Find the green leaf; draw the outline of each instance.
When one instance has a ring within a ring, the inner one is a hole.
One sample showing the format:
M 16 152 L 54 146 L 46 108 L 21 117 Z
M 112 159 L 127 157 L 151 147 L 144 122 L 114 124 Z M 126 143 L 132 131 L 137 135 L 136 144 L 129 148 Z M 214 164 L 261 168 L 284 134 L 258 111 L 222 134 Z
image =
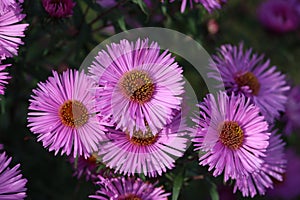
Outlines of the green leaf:
M 132 2 L 138 5 L 144 14 L 145 13 L 148 17 L 147 7 L 143 0 L 132 0 Z
M 118 24 L 121 30 L 123 31 L 127 31 L 126 25 L 124 17 L 122 17 L 118 19 Z
M 182 169 L 177 175 L 176 177 L 175 175 L 174 181 L 172 195 L 172 200 L 177 200 L 179 196 L 180 191 L 184 181 L 184 170 Z

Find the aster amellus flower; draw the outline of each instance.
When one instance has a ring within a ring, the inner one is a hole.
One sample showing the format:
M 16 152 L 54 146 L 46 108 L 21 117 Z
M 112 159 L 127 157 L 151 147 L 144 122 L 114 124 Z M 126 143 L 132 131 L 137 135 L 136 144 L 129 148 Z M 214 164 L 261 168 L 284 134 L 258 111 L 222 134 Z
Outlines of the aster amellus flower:
M 9 167 L 10 163 L 12 159 L 7 157 L 5 152 L 1 153 L 0 154 L 0 199 L 6 200 L 11 199 L 19 199 L 17 200 L 25 199 L 26 195 L 26 189 L 25 184 L 26 186 L 27 180 L 26 179 L 22 177 L 22 175 L 19 170 L 20 164 L 18 164 L 12 168 Z
M 262 3 L 258 8 L 258 17 L 262 25 L 271 31 L 281 33 L 296 30 L 300 25 L 300 10 L 298 10 L 300 5 L 300 2 L 296 0 L 267 0 Z
M 28 126 L 32 132 L 38 136 L 38 141 L 42 141 L 44 147 L 49 147 L 49 151 L 55 151 L 56 155 L 61 149 L 61 154 L 65 154 L 69 155 L 72 153 L 73 157 L 80 156 L 89 157 L 91 153 L 98 150 L 98 144 L 101 139 L 105 129 L 104 127 L 95 114 L 95 107 L 94 109 L 95 97 L 91 91 L 95 85 L 94 81 L 83 72 L 79 72 L 75 70 L 67 70 L 60 75 L 56 72 L 53 72 L 53 77 L 49 77 L 45 83 L 39 83 L 37 89 L 33 90 L 33 95 L 31 96 L 28 117 Z
M 9 77 L 8 72 L 4 71 L 6 68 L 10 66 L 10 64 L 5 64 L 7 65 L 0 64 L 0 94 L 3 95 L 4 93 L 6 83 L 7 85 L 8 83 L 9 78 L 10 80 L 10 75 Z
M 119 44 L 113 43 L 107 46 L 107 51 L 100 50 L 89 70 L 92 75 L 99 84 L 102 89 L 99 89 L 98 106 L 104 116 L 112 116 L 113 122 L 117 124 L 117 128 L 121 128 L 124 131 L 129 131 L 132 135 L 135 129 L 146 133 L 149 128 L 152 132 L 156 133 L 166 125 L 171 120 L 173 109 L 179 110 L 182 99 L 181 95 L 184 91 L 183 87 L 184 81 L 183 82 L 182 68 L 176 63 L 167 50 L 160 54 L 160 48 L 156 42 L 148 43 L 148 39 L 142 40 L 139 39 L 135 42 L 130 42 L 127 40 L 121 40 Z
M 108 140 L 101 143 L 101 151 L 99 151 L 102 161 L 109 167 L 115 169 L 115 172 L 131 175 L 138 173 L 142 173 L 146 176 L 155 177 L 160 175 L 168 169 L 173 169 L 175 160 L 183 155 L 187 147 L 188 135 L 186 125 L 184 122 L 184 118 L 181 119 L 181 114 L 177 111 L 173 121 L 158 132 L 154 133 L 149 130 L 145 134 L 140 131 L 135 131 L 131 137 L 129 132 L 124 132 L 120 130 L 108 129 L 108 135 L 107 133 Z
M 236 180 L 234 188 L 235 193 L 237 189 L 242 192 L 243 196 L 249 196 L 253 197 L 257 194 L 261 195 L 265 195 L 266 190 L 269 188 L 273 188 L 274 181 L 279 182 L 283 181 L 283 174 L 285 173 L 286 163 L 287 161 L 285 157 L 284 150 L 284 143 L 280 137 L 280 135 L 276 135 L 276 129 L 271 133 L 269 141 L 269 145 L 266 152 L 266 156 L 263 158 L 264 162 L 259 170 L 252 173 L 247 177 L 240 176 Z
M 75 5 L 75 3 L 71 0 L 42 0 L 42 3 L 44 8 L 51 17 L 60 18 L 68 17 L 72 15 L 73 13 L 73 8 Z
M 20 44 L 21 46 L 23 43 L 20 38 L 20 37 L 24 37 L 24 32 L 28 25 L 29 24 L 16 24 L 23 20 L 25 16 L 25 14 L 21 14 L 22 10 L 20 6 L 21 5 L 15 5 L 15 7 L 11 7 L 10 9 L 6 9 L 4 12 L 0 13 L 0 59 L 3 59 L 7 57 L 12 57 L 18 54 L 18 49 Z
M 238 46 L 234 46 L 227 44 L 220 47 L 218 54 L 212 56 L 213 60 L 210 65 L 213 71 L 208 76 L 224 83 L 226 89 L 230 92 L 241 93 L 251 99 L 254 104 L 260 108 L 261 112 L 265 117 L 267 121 L 271 122 L 280 115 L 280 112 L 285 110 L 285 105 L 287 98 L 285 94 L 289 89 L 285 79 L 285 75 L 277 71 L 275 66 L 270 67 L 270 60 L 264 61 L 264 55 L 252 54 L 252 49 L 249 49 L 244 52 L 242 43 Z
M 200 155 L 200 165 L 209 165 L 209 171 L 213 170 L 213 175 L 217 176 L 224 172 L 224 181 L 226 181 L 230 178 L 236 178 L 241 175 L 247 175 L 260 168 L 262 164 L 266 149 L 269 143 L 268 141 L 270 133 L 267 132 L 268 128 L 268 124 L 264 121 L 264 117 L 259 115 L 259 108 L 250 103 L 250 100 L 241 95 L 235 96 L 233 95 L 229 96 L 224 92 L 219 92 L 216 99 L 212 94 L 208 94 L 202 103 L 199 104 L 200 110 L 200 116 L 196 116 L 193 120 L 197 125 L 195 128 L 195 138 L 193 139 L 195 150 L 201 150 L 203 154 Z
M 95 183 L 100 187 L 96 192 L 95 195 L 90 195 L 89 198 L 103 200 L 167 200 L 170 194 L 165 192 L 162 187 L 155 187 L 155 185 L 148 182 L 143 182 L 141 179 L 127 178 L 122 177 L 106 179 L 100 176 L 99 177 L 99 181 Z

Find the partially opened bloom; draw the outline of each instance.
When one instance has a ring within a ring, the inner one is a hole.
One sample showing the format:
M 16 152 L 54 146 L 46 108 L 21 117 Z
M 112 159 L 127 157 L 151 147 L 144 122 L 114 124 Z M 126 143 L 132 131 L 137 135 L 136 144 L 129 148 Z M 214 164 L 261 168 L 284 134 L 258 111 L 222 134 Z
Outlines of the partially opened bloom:
M 72 15 L 73 13 L 73 8 L 75 5 L 76 4 L 72 1 L 74 0 L 42 0 L 42 3 L 44 8 L 51 17 L 59 18 L 68 17 Z
M 299 124 L 300 118 L 300 86 L 296 86 L 289 92 L 288 99 L 286 105 L 286 111 L 284 116 L 284 120 L 286 121 L 285 133 L 288 134 L 292 133 L 293 131 L 300 130 L 300 122 Z
M 25 199 L 26 195 L 26 185 L 27 181 L 26 179 L 22 177 L 22 175 L 19 170 L 20 164 L 18 164 L 12 168 L 8 167 L 12 159 L 7 157 L 5 152 L 2 153 L 0 153 L 0 199 L 6 200 L 11 199 Z
M 114 178 L 106 179 L 100 176 L 99 177 L 99 181 L 95 183 L 100 187 L 96 192 L 95 195 L 90 195 L 89 198 L 103 200 L 167 200 L 170 194 L 165 192 L 162 187 L 155 187 L 155 185 L 148 182 L 144 182 L 140 179 L 119 177 L 120 178 Z
M 259 6 L 258 11 L 258 17 L 263 26 L 272 31 L 280 33 L 296 30 L 299 27 L 300 23 L 300 12 L 296 8 L 300 6 L 300 2 L 297 2 L 297 0 L 268 0 L 266 1 L 265 1 Z
M 28 117 L 28 126 L 33 133 L 38 135 L 38 141 L 42 141 L 43 145 L 51 151 L 55 151 L 56 155 L 61 149 L 61 154 L 65 154 L 69 155 L 72 153 L 73 157 L 80 156 L 89 157 L 91 153 L 98 150 L 98 144 L 101 139 L 105 129 L 101 122 L 95 114 L 95 109 L 94 105 L 95 101 L 95 97 L 91 91 L 95 85 L 94 81 L 83 72 L 79 72 L 74 70 L 67 70 L 60 75 L 56 72 L 53 71 L 53 77 L 49 77 L 45 83 L 39 83 L 37 89 L 33 90 L 33 95 L 31 96 Z
M 183 82 L 182 68 L 176 63 L 167 50 L 160 54 L 160 48 L 156 42 L 148 43 L 148 39 L 142 40 L 139 39 L 135 42 L 130 42 L 127 40 L 121 40 L 119 44 L 113 43 L 107 46 L 107 51 L 103 50 L 99 51 L 92 65 L 89 70 L 100 86 L 97 106 L 104 116 L 111 116 L 114 123 L 124 131 L 129 131 L 132 136 L 134 130 L 140 130 L 145 133 L 149 129 L 155 133 L 161 129 L 171 120 L 173 109 L 179 110 L 182 99 L 181 95 L 184 91 L 183 88 L 184 80 Z
M 7 83 L 8 85 L 8 81 L 10 78 L 8 74 L 9 73 L 4 71 L 9 65 L 10 67 L 10 64 L 4 65 L 0 64 L 0 94 L 2 95 L 4 94 L 5 86 Z
M 16 24 L 22 21 L 25 16 L 25 14 L 21 14 L 22 10 L 20 6 L 16 4 L 16 6 L 4 11 L 3 13 L 0 13 L 0 59 L 3 59 L 7 57 L 12 57 L 18 54 L 18 49 L 20 44 L 21 46 L 23 43 L 20 38 L 20 37 L 24 37 L 24 32 L 28 25 L 29 24 Z
M 229 96 L 224 92 L 219 92 L 216 99 L 212 94 L 208 94 L 202 103 L 199 104 L 200 110 L 200 116 L 193 119 L 197 124 L 195 128 L 195 138 L 193 139 L 195 150 L 200 150 L 204 152 L 200 156 L 200 165 L 209 165 L 209 171 L 213 170 L 213 175 L 217 176 L 224 172 L 224 181 L 226 181 L 230 178 L 234 179 L 242 175 L 248 175 L 261 167 L 269 141 L 268 124 L 265 122 L 264 117 L 259 115 L 259 108 L 250 103 L 250 100 L 242 95 L 235 96 L 233 95 Z
M 221 9 L 222 5 L 223 4 L 227 2 L 227 0 L 182 0 L 181 7 L 181 9 L 180 9 L 182 13 L 185 11 L 188 1 L 189 2 L 191 9 L 193 6 L 193 4 L 202 4 L 202 5 L 207 11 L 211 13 L 212 12 L 217 9 Z M 170 0 L 170 2 L 174 2 L 176 0 Z
M 177 111 L 173 121 L 167 125 L 157 133 L 154 133 L 149 130 L 145 134 L 140 131 L 135 131 L 131 137 L 128 132 L 124 132 L 120 130 L 109 129 L 107 134 L 108 140 L 103 142 L 101 145 L 101 151 L 98 152 L 102 157 L 102 161 L 109 167 L 115 169 L 115 172 L 131 175 L 138 173 L 142 173 L 146 176 L 155 177 L 160 175 L 168 169 L 173 169 L 175 160 L 183 155 L 187 147 L 188 135 L 186 125 L 179 112 Z
M 289 87 L 286 82 L 285 75 L 277 71 L 275 66 L 270 67 L 270 60 L 264 61 L 264 55 L 252 54 L 252 49 L 248 49 L 244 53 L 243 48 L 243 43 L 238 46 L 233 46 L 228 44 L 221 46 L 217 55 L 212 56 L 213 60 L 210 65 L 212 70 L 208 75 L 208 76 L 224 83 L 226 89 L 230 92 L 241 93 L 251 99 L 254 104 L 260 108 L 261 112 L 265 117 L 267 121 L 271 122 L 280 115 L 280 112 L 285 110 L 285 104 L 287 100 L 286 91 L 288 91 Z
M 274 181 L 279 182 L 283 181 L 283 174 L 285 173 L 286 163 L 287 162 L 286 157 L 284 153 L 284 143 L 280 137 L 280 135 L 276 135 L 276 131 L 272 131 L 269 141 L 269 145 L 267 149 L 266 156 L 263 158 L 264 162 L 259 170 L 252 173 L 247 177 L 243 176 L 238 177 L 234 187 L 234 191 L 239 190 L 242 192 L 243 196 L 249 196 L 253 197 L 257 194 L 261 195 L 265 195 L 267 188 L 273 188 Z

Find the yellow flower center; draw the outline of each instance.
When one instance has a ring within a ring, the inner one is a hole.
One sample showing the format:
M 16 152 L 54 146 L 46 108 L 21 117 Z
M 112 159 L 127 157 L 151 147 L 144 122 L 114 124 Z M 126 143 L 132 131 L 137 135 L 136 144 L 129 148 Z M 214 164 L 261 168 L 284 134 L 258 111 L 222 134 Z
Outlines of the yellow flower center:
M 135 101 L 139 103 L 144 103 L 150 101 L 153 96 L 155 90 L 155 86 L 152 80 L 149 75 L 149 74 L 144 71 L 138 70 L 133 70 L 124 74 L 121 79 L 119 83 L 119 85 L 126 97 L 133 101 Z
M 134 132 L 131 138 L 129 135 L 129 133 L 127 133 L 127 136 L 130 142 L 135 145 L 142 146 L 148 146 L 153 144 L 157 141 L 158 137 L 158 134 L 153 135 L 149 128 L 148 128 L 147 132 L 142 132 L 141 130 L 137 131 L 134 131 Z
M 88 122 L 89 117 L 87 108 L 80 102 L 75 100 L 68 100 L 64 102 L 59 109 L 59 116 L 61 120 L 61 122 L 65 125 L 73 128 L 77 128 L 82 126 Z
M 261 86 L 256 76 L 251 72 L 247 72 L 242 75 L 239 75 L 235 77 L 235 80 L 239 87 L 247 86 L 252 90 L 252 94 L 254 95 L 258 95 Z
M 221 125 L 219 139 L 221 142 L 223 144 L 229 148 L 235 150 L 236 150 L 242 146 L 244 139 L 244 133 L 240 126 L 239 126 L 237 122 L 231 121 L 226 121 Z
M 123 197 L 119 197 L 118 200 L 143 200 L 141 198 L 133 194 L 128 194 L 130 195 L 127 195 Z

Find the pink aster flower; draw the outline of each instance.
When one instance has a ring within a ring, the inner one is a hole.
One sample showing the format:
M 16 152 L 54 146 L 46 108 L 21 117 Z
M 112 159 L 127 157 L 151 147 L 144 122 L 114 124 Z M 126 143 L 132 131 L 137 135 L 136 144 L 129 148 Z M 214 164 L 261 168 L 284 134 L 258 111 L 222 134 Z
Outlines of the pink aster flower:
M 290 91 L 286 105 L 286 111 L 284 116 L 284 120 L 286 121 L 285 133 L 287 134 L 291 134 L 293 131 L 300 130 L 300 123 L 299 125 L 300 117 L 300 86 L 296 86 Z
M 136 173 L 142 173 L 146 176 L 155 177 L 160 175 L 168 169 L 172 169 L 174 166 L 175 159 L 182 156 L 187 147 L 188 135 L 186 125 L 179 112 L 177 111 L 172 122 L 167 125 L 157 133 L 154 133 L 149 130 L 145 134 L 140 131 L 135 131 L 131 137 L 128 132 L 124 132 L 120 130 L 109 129 L 107 134 L 108 140 L 103 142 L 101 145 L 101 150 L 98 154 L 102 157 L 102 161 L 107 166 L 115 169 L 115 172 L 119 172 L 125 174 L 132 175 Z
M 184 92 L 183 85 L 184 84 L 182 70 L 174 60 L 171 55 L 167 50 L 160 54 L 160 48 L 156 42 L 148 43 L 148 39 L 142 40 L 139 39 L 135 42 L 130 42 L 126 40 L 122 40 L 119 44 L 113 43 L 107 46 L 107 51 L 103 50 L 99 52 L 89 70 L 95 79 L 100 84 L 98 103 L 98 108 L 104 116 L 112 116 L 113 122 L 117 124 L 117 129 L 120 128 L 124 131 L 129 131 L 131 135 L 136 130 L 140 130 L 145 133 L 150 128 L 151 132 L 157 133 L 161 129 L 171 120 L 173 109 L 179 110 L 182 99 L 180 95 Z
M 18 49 L 20 44 L 21 46 L 23 43 L 20 38 L 20 37 L 24 37 L 24 32 L 28 25 L 29 24 L 16 24 L 22 21 L 25 16 L 25 14 L 21 14 L 22 10 L 19 5 L 16 5 L 16 6 L 10 9 L 9 9 L 2 13 L 0 13 L 0 59 L 3 59 L 7 57 L 12 57 L 18 54 Z
M 87 181 L 91 180 L 95 180 L 97 177 L 99 175 L 107 177 L 112 177 L 111 173 L 110 172 L 105 166 L 99 159 L 97 153 L 93 153 L 87 158 L 82 157 L 84 156 L 77 157 L 79 158 L 69 157 L 69 160 L 72 165 L 73 165 L 74 171 L 73 176 L 75 176 L 79 179 L 85 176 L 85 180 Z
M 297 0 L 269 0 L 265 1 L 259 6 L 258 11 L 258 17 L 262 25 L 268 29 L 275 32 L 281 33 L 295 30 L 299 27 L 300 23 L 300 12 L 296 9 L 300 7 L 300 2 L 297 2 Z
M 223 4 L 227 2 L 227 0 L 182 0 L 181 7 L 181 9 L 180 9 L 182 13 L 185 11 L 188 1 L 189 2 L 191 9 L 193 6 L 193 4 L 202 4 L 202 5 L 207 11 L 211 13 L 212 12 L 217 9 L 221 9 L 222 5 Z M 174 2 L 176 0 L 170 0 L 170 2 Z
M 241 93 L 251 99 L 252 103 L 259 107 L 266 120 L 270 122 L 279 117 L 281 111 L 285 111 L 285 104 L 287 100 L 286 92 L 290 87 L 286 84 L 285 75 L 277 71 L 275 66 L 270 67 L 270 60 L 264 61 L 264 55 L 252 54 L 252 49 L 248 49 L 244 53 L 243 48 L 243 43 L 238 46 L 233 46 L 228 44 L 221 46 L 217 55 L 212 56 L 213 60 L 210 65 L 213 71 L 207 75 L 210 77 L 223 82 L 226 88 L 230 92 Z
M 95 195 L 90 195 L 89 198 L 103 200 L 125 200 L 129 199 L 136 200 L 167 200 L 170 194 L 165 192 L 162 187 L 155 187 L 155 183 L 154 185 L 148 182 L 144 182 L 140 179 L 129 178 L 125 179 L 124 177 L 106 179 L 100 176 L 99 177 L 99 181 L 95 183 L 100 187 L 98 191 L 97 190 Z
M 44 147 L 49 149 L 51 151 L 55 151 L 55 156 L 61 149 L 61 154 L 65 154 L 69 155 L 73 152 L 73 157 L 80 156 L 89 157 L 91 153 L 98 150 L 98 144 L 101 139 L 105 129 L 102 123 L 95 114 L 95 109 L 94 105 L 95 101 L 95 97 L 91 91 L 95 85 L 94 81 L 82 72 L 80 72 L 73 70 L 67 70 L 60 75 L 56 72 L 53 72 L 53 77 L 49 77 L 45 83 L 39 83 L 37 89 L 33 90 L 33 95 L 31 96 L 28 117 L 28 126 L 33 133 L 38 135 L 38 141 L 42 141 Z
M 71 0 L 42 0 L 42 3 L 44 8 L 51 17 L 60 18 L 68 17 L 72 15 L 73 15 L 73 7 L 74 7 L 76 3 L 75 3 Z
M 234 179 L 242 175 L 248 175 L 261 167 L 264 159 L 260 158 L 265 156 L 266 149 L 269 143 L 268 124 L 264 121 L 264 117 L 259 115 L 259 108 L 250 103 L 250 100 L 241 95 L 235 96 L 229 96 L 224 92 L 219 92 L 216 99 L 212 94 L 208 94 L 204 101 L 199 105 L 200 109 L 200 117 L 193 118 L 193 121 L 197 123 L 194 141 L 195 150 L 199 150 L 203 151 L 203 155 L 200 156 L 200 165 L 209 165 L 209 171 L 213 170 L 213 175 L 217 176 L 224 172 L 224 180 L 225 182 L 230 178 Z
M 0 94 L 3 95 L 4 93 L 6 83 L 7 85 L 8 83 L 8 79 L 10 79 L 9 75 L 8 77 L 8 72 L 3 71 L 9 66 L 10 66 L 10 64 L 2 65 L 0 63 Z
M 298 188 L 296 187 L 300 185 L 300 157 L 294 150 L 290 149 L 289 148 L 286 152 L 287 164 L 286 171 L 283 175 L 283 179 L 280 183 L 279 181 L 274 184 L 274 189 L 267 192 L 267 196 L 271 199 L 280 198 L 286 200 L 292 200 L 299 199 L 300 194 L 300 190 L 296 189 Z
M 284 143 L 280 137 L 280 135 L 276 135 L 276 131 L 272 131 L 269 141 L 269 145 L 267 149 L 266 156 L 263 158 L 264 162 L 259 170 L 252 173 L 247 177 L 240 176 L 236 181 L 234 188 L 235 193 L 237 189 L 242 192 L 243 196 L 249 196 L 253 197 L 257 194 L 261 195 L 265 195 L 266 189 L 269 188 L 273 188 L 273 184 L 274 180 L 278 182 L 283 181 L 283 175 L 285 172 L 286 164 L 286 160 L 284 152 Z
M 26 195 L 26 189 L 25 184 L 26 186 L 27 181 L 26 179 L 22 177 L 22 173 L 21 175 L 19 170 L 20 164 L 18 164 L 12 168 L 8 167 L 12 159 L 7 157 L 5 152 L 2 153 L 0 153 L 0 199 L 6 200 L 11 199 L 19 199 L 17 200 L 25 199 Z

